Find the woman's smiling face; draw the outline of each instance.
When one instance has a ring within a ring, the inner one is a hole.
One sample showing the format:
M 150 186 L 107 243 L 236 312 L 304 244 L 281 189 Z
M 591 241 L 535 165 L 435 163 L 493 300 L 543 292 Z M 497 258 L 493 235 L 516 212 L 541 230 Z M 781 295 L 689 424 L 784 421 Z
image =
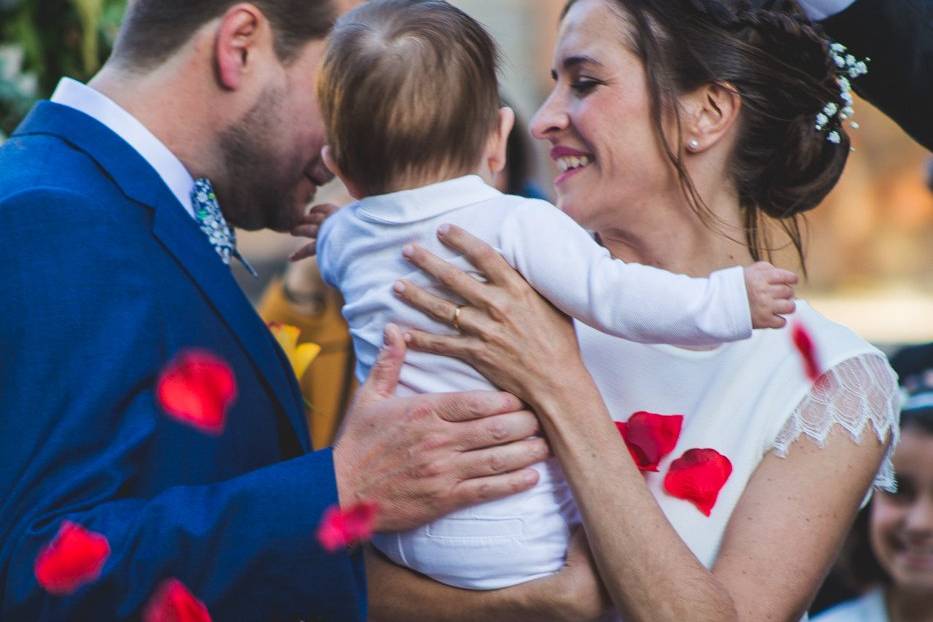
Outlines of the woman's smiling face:
M 605 0 L 580 0 L 572 6 L 562 22 L 552 70 L 554 88 L 531 122 L 533 136 L 551 142 L 551 157 L 561 171 L 555 181 L 559 207 L 586 228 L 597 231 L 619 226 L 620 220 L 630 217 L 644 217 L 653 196 L 679 189 L 673 168 L 663 152 L 654 127 L 644 66 L 638 56 L 627 47 L 629 27 L 619 10 Z
M 898 490 L 895 494 L 878 493 L 872 503 L 870 526 L 871 544 L 877 558 L 898 589 L 929 594 L 933 600 L 933 435 L 914 427 L 906 426 L 903 432 L 893 460 L 898 479 Z

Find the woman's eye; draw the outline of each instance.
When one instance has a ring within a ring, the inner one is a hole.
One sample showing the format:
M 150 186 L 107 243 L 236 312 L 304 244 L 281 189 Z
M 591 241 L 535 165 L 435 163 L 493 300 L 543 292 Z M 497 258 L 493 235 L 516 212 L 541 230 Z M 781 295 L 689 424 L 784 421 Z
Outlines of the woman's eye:
M 594 90 L 598 86 L 602 84 L 602 83 L 596 80 L 580 79 L 571 83 L 571 88 L 576 92 L 580 94 L 586 94 Z

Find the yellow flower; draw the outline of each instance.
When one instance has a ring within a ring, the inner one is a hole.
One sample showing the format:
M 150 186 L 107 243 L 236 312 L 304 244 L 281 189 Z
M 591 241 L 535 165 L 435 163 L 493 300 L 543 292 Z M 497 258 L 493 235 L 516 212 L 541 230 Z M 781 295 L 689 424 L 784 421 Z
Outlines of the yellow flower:
M 278 323 L 270 323 L 268 327 L 286 354 L 299 381 L 309 366 L 322 350 L 318 344 L 308 343 L 297 344 L 301 329 L 294 326 Z

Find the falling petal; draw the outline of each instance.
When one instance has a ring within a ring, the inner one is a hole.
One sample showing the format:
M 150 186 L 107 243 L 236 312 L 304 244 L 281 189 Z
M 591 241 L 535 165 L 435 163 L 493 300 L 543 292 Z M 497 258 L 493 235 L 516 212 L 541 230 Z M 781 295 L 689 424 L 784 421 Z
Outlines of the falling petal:
M 795 322 L 792 327 L 791 334 L 794 345 L 801 357 L 806 375 L 810 380 L 815 382 L 821 376 L 821 370 L 814 342 L 806 328 L 799 322 Z
M 39 584 L 50 593 L 58 595 L 66 595 L 72 593 L 82 586 L 96 580 L 110 554 L 110 546 L 105 536 L 85 529 L 79 525 L 66 520 L 62 524 L 54 539 L 41 550 L 34 563 L 34 574 Z
M 207 607 L 191 593 L 183 583 L 177 579 L 173 578 L 165 581 L 160 585 L 146 606 L 143 616 L 143 622 L 210 622 L 211 618 Z
M 378 505 L 372 502 L 362 502 L 343 510 L 337 506 L 330 507 L 325 513 L 319 526 L 317 534 L 318 540 L 324 549 L 330 552 L 335 552 L 341 549 L 367 540 L 372 536 L 378 511 Z
M 217 435 L 222 432 L 226 424 L 227 413 L 237 394 L 235 375 L 227 363 L 209 352 L 198 350 L 189 350 L 176 357 L 163 371 L 158 381 L 156 393 L 159 404 L 166 413 L 177 420 L 192 426 L 206 433 Z

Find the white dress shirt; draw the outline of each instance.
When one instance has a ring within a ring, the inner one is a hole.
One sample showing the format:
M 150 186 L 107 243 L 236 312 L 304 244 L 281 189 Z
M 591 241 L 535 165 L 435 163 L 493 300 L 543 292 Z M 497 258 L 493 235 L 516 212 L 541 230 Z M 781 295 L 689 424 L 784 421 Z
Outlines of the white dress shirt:
M 546 202 L 502 194 L 474 175 L 407 191 L 365 198 L 342 209 L 325 221 L 317 241 L 318 262 L 324 280 L 340 289 L 357 359 L 357 378 L 364 381 L 379 353 L 384 326 L 389 322 L 437 333 L 452 334 L 451 326 L 435 322 L 400 301 L 391 287 L 400 278 L 432 289 L 432 282 L 401 256 L 402 245 L 415 242 L 464 270 L 471 270 L 465 259 L 440 243 L 435 234 L 439 224 L 457 224 L 494 246 L 537 291 L 565 313 L 605 333 L 640 342 L 709 345 L 751 337 L 752 329 L 743 271 L 738 267 L 717 271 L 708 278 L 697 279 L 615 259 L 569 216 Z M 537 465 L 539 484 L 524 493 L 457 512 L 427 526 L 404 533 L 376 535 L 373 543 L 393 560 L 450 585 L 474 589 L 496 589 L 544 576 L 562 567 L 572 525 L 577 521 L 573 498 L 556 462 Z M 482 375 L 460 360 L 410 350 L 401 371 L 398 395 L 494 389 Z
M 62 78 L 51 98 L 52 102 L 70 107 L 86 114 L 104 125 L 118 135 L 145 159 L 155 171 L 189 214 L 194 217 L 191 193 L 194 187 L 194 180 L 181 161 L 155 136 L 138 120 L 110 99 L 96 90 L 70 78 Z
M 810 18 L 815 21 L 821 21 L 833 15 L 840 13 L 853 4 L 855 0 L 799 0 L 799 3 Z

